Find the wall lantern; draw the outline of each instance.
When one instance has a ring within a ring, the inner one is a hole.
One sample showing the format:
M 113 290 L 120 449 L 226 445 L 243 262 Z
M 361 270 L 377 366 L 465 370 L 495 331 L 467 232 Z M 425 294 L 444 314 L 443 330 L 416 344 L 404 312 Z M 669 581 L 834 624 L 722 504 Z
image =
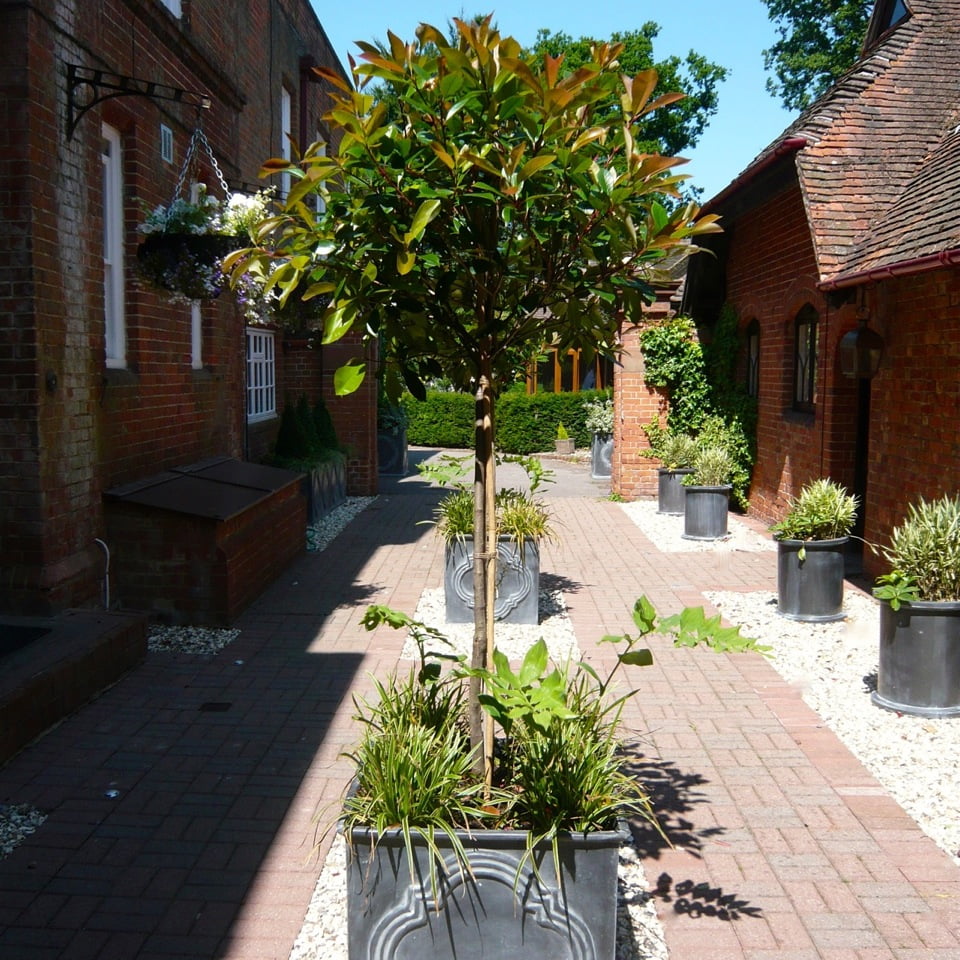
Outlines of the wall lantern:
M 840 366 L 842 374 L 847 378 L 872 379 L 878 372 L 883 354 L 884 344 L 883 338 L 874 330 L 868 327 L 865 320 L 861 320 L 859 327 L 850 331 L 841 338 L 838 348 Z

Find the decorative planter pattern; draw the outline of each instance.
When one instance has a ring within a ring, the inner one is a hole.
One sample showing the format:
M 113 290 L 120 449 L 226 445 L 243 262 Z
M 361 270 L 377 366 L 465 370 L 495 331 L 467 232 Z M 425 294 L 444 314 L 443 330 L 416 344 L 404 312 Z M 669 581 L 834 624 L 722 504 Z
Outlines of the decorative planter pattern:
M 345 465 L 343 461 L 329 461 L 317 465 L 305 476 L 304 483 L 307 500 L 307 522 L 311 525 L 316 524 L 332 510 L 346 500 L 346 482 Z
M 686 539 L 701 540 L 716 540 L 728 535 L 728 516 L 730 485 L 721 486 L 686 486 L 684 502 L 684 532 L 682 536 Z
M 879 665 L 877 690 L 872 694 L 872 701 L 879 706 L 902 713 L 930 717 L 960 717 L 960 602 L 940 602 L 920 601 L 902 605 L 895 612 L 887 601 L 881 601 Z
M 658 473 L 658 513 L 672 515 L 684 515 L 686 489 L 681 480 L 693 472 L 692 468 L 659 468 Z
M 402 429 L 397 432 L 378 432 L 377 439 L 378 463 L 378 473 L 384 475 L 406 476 L 408 468 L 407 448 L 408 450 L 406 429 Z
M 495 619 L 506 623 L 523 624 L 537 624 L 539 620 L 539 549 L 535 541 L 525 540 L 522 551 L 517 542 L 507 537 L 501 537 L 498 544 L 497 559 L 497 583 L 495 609 Z M 468 537 L 446 545 L 444 578 L 446 617 L 448 623 L 473 622 L 474 616 L 473 552 L 474 548 L 473 537 Z
M 401 831 L 388 831 L 371 850 L 376 834 L 361 827 L 348 836 L 347 903 L 350 960 L 509 960 L 520 957 L 547 960 L 615 960 L 618 850 L 628 833 L 623 829 L 561 837 L 558 842 L 562 877 L 557 878 L 549 843 L 535 849 L 536 868 L 525 855 L 527 839 L 525 831 L 480 830 L 456 832 L 468 855 L 472 873 L 461 872 L 448 837 L 440 832 L 434 838 L 443 862 L 437 865 L 437 899 L 431 893 L 429 853 L 424 842 L 414 833 L 415 875 L 411 877 Z
M 778 613 L 790 619 L 807 622 L 828 622 L 843 619 L 844 563 L 844 549 L 850 538 L 843 537 L 829 540 L 809 541 L 778 539 Z
M 593 479 L 609 479 L 612 475 L 613 438 L 608 434 L 594 434 L 592 439 L 591 452 L 591 475 Z

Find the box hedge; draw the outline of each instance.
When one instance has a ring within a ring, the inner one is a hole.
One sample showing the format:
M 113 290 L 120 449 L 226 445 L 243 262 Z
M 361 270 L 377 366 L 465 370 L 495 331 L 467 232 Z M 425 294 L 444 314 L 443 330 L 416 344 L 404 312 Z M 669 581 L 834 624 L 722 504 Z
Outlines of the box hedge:
M 609 397 L 605 391 L 583 391 L 576 393 L 540 393 L 532 395 L 510 391 L 497 398 L 497 448 L 508 454 L 527 454 L 554 450 L 558 424 L 562 421 L 578 448 L 589 448 L 592 437 L 585 424 L 587 412 L 584 408 L 585 401 Z M 474 401 L 472 395 L 430 391 L 422 402 L 407 395 L 402 400 L 409 416 L 408 441 L 413 445 L 469 449 L 474 446 Z

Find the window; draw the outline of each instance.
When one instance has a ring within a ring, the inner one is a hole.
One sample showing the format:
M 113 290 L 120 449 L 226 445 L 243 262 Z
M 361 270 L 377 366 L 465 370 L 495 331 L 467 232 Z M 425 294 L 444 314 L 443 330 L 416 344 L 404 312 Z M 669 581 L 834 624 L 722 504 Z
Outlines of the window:
M 604 389 L 613 385 L 613 361 L 609 358 L 597 355 L 591 363 L 584 360 L 580 350 L 572 349 L 561 352 L 554 348 L 549 348 L 541 359 L 528 370 L 527 383 L 527 393 L 548 392 L 577 392 L 581 390 Z
M 875 44 L 889 31 L 898 26 L 910 16 L 910 11 L 905 0 L 878 0 L 869 24 L 863 49 L 868 50 Z
M 286 160 L 291 160 L 291 139 L 292 135 L 291 122 L 292 110 L 291 93 L 285 88 L 281 88 L 280 106 L 281 140 L 280 145 L 281 157 Z M 281 178 L 280 191 L 283 198 L 287 196 L 291 187 L 291 177 L 289 173 L 282 173 Z
M 124 305 L 123 215 L 122 162 L 120 132 L 106 124 L 102 124 L 102 197 L 104 284 L 105 355 L 107 367 L 122 368 L 126 366 L 126 339 Z
M 182 7 L 181 0 L 161 0 L 162 5 L 168 9 L 174 16 L 178 18 L 182 17 Z
M 795 329 L 793 405 L 795 409 L 809 411 L 814 410 L 815 396 L 818 335 L 817 328 L 818 314 L 812 306 L 807 303 L 796 316 Z
M 174 143 L 173 132 L 171 128 L 164 124 L 160 124 L 160 147 L 161 159 L 167 163 L 173 163 L 174 157 Z
M 256 328 L 248 328 L 246 332 L 247 372 L 247 422 L 254 422 L 273 418 L 276 414 L 275 375 L 275 341 L 273 332 Z
M 759 366 L 760 344 L 760 331 L 758 322 L 755 318 L 749 324 L 746 334 L 746 389 L 748 396 L 756 398 L 759 393 Z

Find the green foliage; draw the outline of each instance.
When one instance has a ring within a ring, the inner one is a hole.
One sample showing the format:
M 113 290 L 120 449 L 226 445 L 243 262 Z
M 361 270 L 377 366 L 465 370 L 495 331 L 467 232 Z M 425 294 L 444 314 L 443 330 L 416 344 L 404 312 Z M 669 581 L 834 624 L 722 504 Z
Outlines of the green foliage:
M 693 321 L 686 317 L 678 316 L 646 327 L 639 337 L 645 368 L 645 379 L 648 384 L 668 390 L 670 402 L 667 425 L 671 433 L 696 434 L 711 407 L 710 392 L 703 353 Z
M 585 428 L 593 434 L 610 435 L 613 431 L 614 419 L 613 400 L 608 397 L 604 399 L 587 400 L 582 404 L 586 413 Z
M 625 44 L 619 59 L 622 71 L 632 76 L 644 70 L 655 69 L 658 78 L 655 95 L 681 90 L 686 97 L 669 111 L 655 114 L 645 126 L 643 149 L 675 156 L 692 147 L 699 139 L 718 106 L 718 86 L 729 75 L 726 69 L 691 51 L 682 59 L 675 55 L 661 60 L 654 60 L 653 42 L 660 32 L 660 26 L 648 20 L 639 29 L 613 33 L 608 42 Z M 540 61 L 545 54 L 553 57 L 564 55 L 563 70 L 568 75 L 591 61 L 591 49 L 598 41 L 589 37 L 574 38 L 568 34 L 541 29 L 531 51 Z
M 538 542 L 553 539 L 555 535 L 550 525 L 549 512 L 544 503 L 521 491 L 511 488 L 506 488 L 497 492 L 495 503 L 496 531 L 498 536 L 506 536 L 520 543 L 528 538 Z M 472 489 L 457 489 L 442 499 L 433 512 L 437 531 L 447 544 L 474 535 L 474 499 Z
M 805 540 L 827 540 L 848 536 L 853 528 L 858 506 L 858 499 L 847 492 L 846 488 L 828 478 L 820 478 L 804 486 L 797 497 L 792 499 L 787 513 L 781 521 L 770 528 L 778 539 Z
M 318 398 L 313 407 L 313 419 L 314 427 L 320 448 L 324 450 L 339 450 L 340 446 L 332 418 L 326 404 L 322 398 Z
M 288 395 L 282 411 L 274 452 L 271 461 L 274 465 L 301 470 L 309 470 L 315 463 L 344 457 L 337 440 L 334 426 L 322 398 L 312 408 L 306 394 L 302 394 L 295 400 Z
M 771 20 L 776 26 L 779 39 L 768 49 L 763 52 L 765 69 L 775 74 L 766 81 L 767 91 L 779 98 L 787 110 L 804 110 L 859 60 L 874 0 L 764 0 Z
M 704 419 L 697 440 L 699 446 L 722 447 L 729 455 L 732 465 L 727 482 L 732 485 L 731 496 L 735 504 L 744 510 L 747 506 L 751 472 L 754 459 L 752 438 L 748 434 L 739 418 L 726 419 L 720 415 L 711 415 Z
M 733 459 L 725 447 L 718 445 L 699 446 L 692 462 L 693 473 L 683 478 L 682 483 L 688 486 L 723 486 L 729 484 L 734 467 Z
M 641 456 L 659 460 L 664 468 L 673 470 L 691 467 L 697 452 L 697 443 L 695 437 L 685 433 L 675 433 L 663 427 L 654 419 L 643 428 L 650 444 L 649 449 L 641 450 Z
M 914 599 L 929 601 L 960 601 L 960 495 L 952 497 L 945 495 L 937 500 L 929 502 L 923 499 L 909 507 L 907 517 L 892 533 L 889 547 L 882 552 L 894 570 L 886 582 L 887 587 L 912 587 L 916 591 Z
M 530 395 L 519 392 L 508 392 L 499 398 L 497 406 L 497 448 L 507 454 L 524 455 L 553 450 L 557 423 L 562 421 L 578 447 L 589 447 L 593 433 L 587 424 L 588 412 L 584 402 L 601 403 L 607 399 L 604 391 L 582 391 L 578 393 L 541 393 Z M 418 401 L 404 394 L 403 405 L 409 414 L 408 441 L 415 445 L 462 449 L 473 448 L 475 415 L 473 398 L 467 394 L 428 391 L 424 400 Z

